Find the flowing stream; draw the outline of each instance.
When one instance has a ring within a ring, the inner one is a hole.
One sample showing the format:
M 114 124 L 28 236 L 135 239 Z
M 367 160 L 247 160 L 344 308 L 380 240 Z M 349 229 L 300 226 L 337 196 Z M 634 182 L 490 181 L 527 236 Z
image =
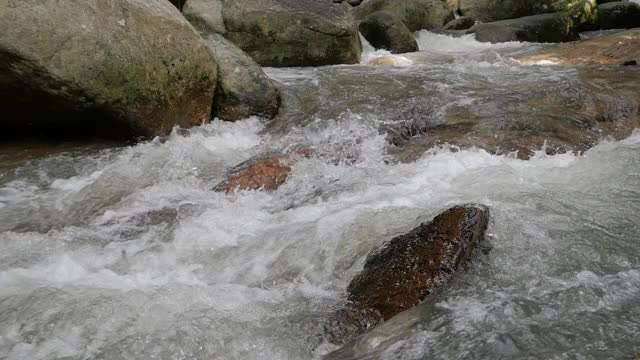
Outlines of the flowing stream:
M 345 299 L 345 287 L 360 269 L 367 254 L 395 235 L 402 234 L 454 204 L 480 202 L 492 208 L 489 240 L 494 248 L 421 305 L 388 322 L 331 356 L 343 359 L 633 359 L 640 351 L 640 131 L 619 140 L 603 139 L 586 152 L 549 154 L 543 146 L 527 161 L 513 153 L 493 154 L 481 149 L 439 147 L 398 162 L 398 148 L 387 141 L 397 133 L 397 145 L 446 120 L 446 110 L 456 106 L 473 107 L 491 132 L 508 124 L 535 129 L 577 119 L 565 114 L 604 101 L 610 116 L 623 116 L 634 105 L 611 94 L 596 94 L 591 86 L 613 77 L 640 91 L 640 70 L 595 69 L 586 81 L 582 69 L 519 65 L 511 57 L 542 45 L 514 43 L 490 45 L 423 32 L 417 35 L 422 52 L 398 56 L 399 66 L 371 66 L 364 63 L 385 53 L 366 50 L 362 65 L 298 69 L 267 69 L 268 75 L 278 82 L 287 100 L 284 116 L 270 125 L 253 118 L 234 123 L 215 122 L 189 130 L 175 130 L 171 136 L 130 146 L 71 147 L 27 154 L 17 150 L 0 152 L 0 359 L 319 359 L 338 348 L 323 340 L 323 324 Z M 315 149 L 311 157 L 297 162 L 287 182 L 275 192 L 216 193 L 211 190 L 228 169 L 256 155 L 303 146 Z M 534 97 L 537 105 L 521 105 Z

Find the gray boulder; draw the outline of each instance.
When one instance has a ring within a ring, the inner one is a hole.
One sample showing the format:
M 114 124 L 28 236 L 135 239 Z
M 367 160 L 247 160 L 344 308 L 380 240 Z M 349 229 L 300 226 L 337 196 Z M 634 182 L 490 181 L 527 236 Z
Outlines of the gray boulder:
M 166 0 L 5 0 L 0 2 L 0 93 L 3 100 L 3 133 L 48 134 L 91 133 L 104 136 L 151 136 L 168 134 L 175 125 L 186 127 L 198 125 L 209 119 L 216 80 L 216 61 L 204 42 L 179 12 Z
M 382 48 L 390 51 L 393 53 L 405 53 L 418 51 L 418 46 L 414 35 L 399 19 L 390 13 L 385 11 L 379 11 L 368 16 L 360 23 L 359 28 L 360 32 L 367 41 L 376 49 Z
M 522 17 L 523 18 L 505 20 L 488 23 L 477 24 L 474 28 L 477 41 L 496 43 L 500 42 L 519 41 L 548 43 L 574 41 L 579 39 L 579 31 L 584 28 L 596 24 L 599 16 L 598 6 L 595 0 L 580 0 L 576 1 L 567 1 L 568 7 L 566 11 Z
M 350 7 L 344 4 L 335 4 L 329 1 L 305 0 L 225 0 L 223 8 L 223 16 L 226 29 L 225 37 L 240 47 L 262 66 L 317 66 L 335 64 L 351 64 L 360 62 L 361 47 L 356 23 L 351 14 Z
M 477 41 L 496 43 L 515 41 L 548 43 L 574 41 L 579 39 L 578 31 L 573 25 L 571 19 L 562 14 L 554 13 L 529 16 L 521 18 L 505 20 L 495 22 L 479 24 L 475 27 Z
M 211 49 L 213 50 L 218 61 L 218 80 L 216 90 L 216 95 L 213 102 L 213 116 L 226 121 L 234 121 L 252 116 L 258 116 L 270 119 L 278 114 L 280 103 L 280 96 L 279 92 L 260 67 L 243 51 L 219 34 L 209 34 L 204 36 Z
M 193 26 L 199 31 L 205 33 L 215 33 L 224 34 L 226 30 L 222 13 L 223 8 L 223 4 L 221 0 L 189 0 L 184 6 L 182 13 Z
M 485 22 L 489 22 L 535 15 L 554 11 L 553 4 L 558 0 L 459 0 L 459 9 L 463 16 L 467 16 L 479 21 Z
M 620 2 L 611 2 L 600 5 L 600 12 L 599 29 L 631 28 L 640 27 L 640 5 L 633 2 Z
M 406 26 L 411 31 L 440 29 L 448 22 L 454 19 L 453 11 L 441 0 L 366 0 L 360 6 L 356 8 L 356 18 L 362 19 L 375 12 L 382 11 L 386 11 L 398 17 Z

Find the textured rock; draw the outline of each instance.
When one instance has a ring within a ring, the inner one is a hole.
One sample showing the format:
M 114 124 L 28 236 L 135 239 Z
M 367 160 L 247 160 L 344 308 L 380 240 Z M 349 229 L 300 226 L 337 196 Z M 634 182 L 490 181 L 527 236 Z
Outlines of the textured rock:
M 545 13 L 555 11 L 552 5 L 558 0 L 459 0 L 459 9 L 463 16 L 467 16 L 479 21 L 489 22 L 517 18 Z
M 350 7 L 343 4 L 335 4 L 328 1 L 306 0 L 228 0 L 224 2 L 223 15 L 226 30 L 225 37 L 236 44 L 247 53 L 262 66 L 317 66 L 335 64 L 351 64 L 360 62 L 361 45 L 356 23 L 351 14 Z
M 234 121 L 253 116 L 257 116 L 269 119 L 275 117 L 278 113 L 281 100 L 279 92 L 263 71 L 261 67 L 239 48 L 219 34 L 210 34 L 203 36 L 214 52 L 218 63 L 218 79 L 212 112 L 213 116 L 226 121 Z
M 415 38 L 413 34 L 399 19 L 390 13 L 385 11 L 380 11 L 369 15 L 360 23 L 359 28 L 360 32 L 363 36 L 374 48 L 378 49 L 382 48 L 390 51 L 393 53 L 405 53 L 418 51 L 418 46 Z
M 489 209 L 481 205 L 455 206 L 435 217 L 431 222 L 422 224 L 410 232 L 392 239 L 381 248 L 368 256 L 363 269 L 352 281 L 348 287 L 348 302 L 342 310 L 338 311 L 326 329 L 327 334 L 332 342 L 341 343 L 361 334 L 396 315 L 417 305 L 436 288 L 445 284 L 457 270 L 472 259 L 475 249 L 481 246 L 489 220 Z
M 356 8 L 356 15 L 360 20 L 375 12 L 384 11 L 391 13 L 400 19 L 410 31 L 429 30 L 442 28 L 445 24 L 454 18 L 453 11 L 449 9 L 446 3 L 440 0 L 367 0 Z
M 568 4 L 567 10 L 554 13 L 530 16 L 514 19 L 479 24 L 474 26 L 477 41 L 493 43 L 515 41 L 538 42 L 565 42 L 579 39 L 578 33 L 582 29 L 596 24 L 599 15 L 598 6 L 594 0 L 580 0 L 579 2 Z
M 101 136 L 151 136 L 168 134 L 175 125 L 186 127 L 198 125 L 209 119 L 216 78 L 216 62 L 204 42 L 179 12 L 167 0 L 6 0 L 0 2 L 0 93 L 3 100 L 3 134 L 93 134 Z
M 222 13 L 223 8 L 223 4 L 221 0 L 189 0 L 185 5 L 182 12 L 185 17 L 196 29 L 202 33 L 215 33 L 224 34 L 226 30 Z

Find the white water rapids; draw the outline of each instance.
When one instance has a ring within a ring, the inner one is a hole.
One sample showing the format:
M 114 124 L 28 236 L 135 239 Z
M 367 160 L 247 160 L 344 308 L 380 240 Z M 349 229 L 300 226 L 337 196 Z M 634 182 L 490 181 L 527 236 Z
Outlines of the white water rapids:
M 640 348 L 640 131 L 621 141 L 604 141 L 583 154 L 546 155 L 541 150 L 528 162 L 509 155 L 493 155 L 478 149 L 455 151 L 436 148 L 410 164 L 390 161 L 387 142 L 377 127 L 384 119 L 365 112 L 380 99 L 347 107 L 343 101 L 349 94 L 326 89 L 323 84 L 347 82 L 340 74 L 359 69 L 369 75 L 394 71 L 423 78 L 425 90 L 445 92 L 455 86 L 413 70 L 413 65 L 390 68 L 357 65 L 310 69 L 268 69 L 268 74 L 287 87 L 310 86 L 322 107 L 302 99 L 294 105 L 313 115 L 306 124 L 283 132 L 265 132 L 265 123 L 255 118 L 229 124 L 217 121 L 191 130 L 176 130 L 171 136 L 123 148 L 77 149 L 29 159 L 0 154 L 0 360 L 105 359 L 319 359 L 337 347 L 322 341 L 322 325 L 344 300 L 347 283 L 361 269 L 365 256 L 391 237 L 406 232 L 451 205 L 476 201 L 491 207 L 490 240 L 494 251 L 476 261 L 443 289 L 416 308 L 379 327 L 349 348 L 347 359 L 632 359 Z M 504 54 L 534 45 L 518 44 L 495 46 L 425 33 L 418 38 L 424 53 L 406 55 L 412 61 L 442 66 L 441 54 L 453 57 L 448 73 L 470 90 L 456 98 L 459 103 L 505 79 L 495 74 L 518 74 L 517 82 L 547 79 L 549 88 L 568 82 L 574 70 L 520 69 Z M 228 169 L 255 155 L 299 145 L 315 148 L 315 155 L 296 164 L 287 182 L 274 193 L 248 192 L 225 194 L 210 191 Z

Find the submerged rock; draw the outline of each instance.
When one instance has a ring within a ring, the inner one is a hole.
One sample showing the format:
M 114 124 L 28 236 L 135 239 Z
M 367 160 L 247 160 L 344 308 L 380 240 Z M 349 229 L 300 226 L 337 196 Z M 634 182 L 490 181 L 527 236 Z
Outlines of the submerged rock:
M 519 57 L 518 61 L 523 64 L 528 65 L 535 64 L 558 65 L 581 65 L 604 64 L 613 64 L 620 65 L 630 61 L 640 61 L 640 29 L 634 29 L 582 41 L 565 44 L 561 44 L 540 50 L 532 54 L 527 54 Z
M 359 19 L 363 19 L 373 13 L 380 11 L 386 11 L 394 15 L 402 21 L 410 31 L 440 29 L 448 22 L 454 18 L 453 11 L 441 0 L 367 0 L 360 5 L 356 10 L 356 15 Z
M 232 192 L 238 190 L 252 190 L 275 191 L 280 186 L 285 183 L 294 164 L 302 158 L 310 155 L 311 151 L 307 149 L 302 149 L 290 152 L 286 154 L 272 154 L 253 159 L 241 164 L 230 171 L 225 180 L 215 186 L 213 190 L 217 192 Z
M 381 56 L 373 59 L 368 62 L 369 65 L 403 65 L 402 61 L 398 58 L 393 56 Z
M 399 19 L 390 13 L 385 11 L 379 11 L 368 16 L 360 23 L 359 28 L 360 32 L 363 36 L 374 48 L 378 49 L 382 48 L 390 51 L 393 53 L 405 53 L 418 51 L 418 46 L 414 35 Z
M 213 117 L 228 121 L 235 121 L 252 116 L 256 116 L 271 119 L 278 114 L 280 103 L 280 95 L 278 90 L 264 72 L 261 67 L 239 48 L 219 34 L 204 35 L 204 38 L 213 50 L 218 61 L 218 79 L 212 112 Z
M 354 278 L 348 287 L 348 302 L 343 309 L 338 312 L 325 331 L 332 342 L 343 343 L 363 333 L 398 314 L 417 305 L 438 287 L 446 283 L 457 270 L 468 263 L 483 240 L 489 219 L 489 209 L 481 205 L 465 205 L 451 208 L 437 216 L 431 222 L 422 224 L 410 232 L 392 239 L 380 249 L 370 254 L 367 258 L 362 272 Z
M 201 38 L 173 5 L 165 0 L 81 0 L 34 0 L 30 1 L 6 0 L 0 2 L 0 75 L 0 95 L 3 100 L 3 135 L 19 134 L 27 136 L 76 133 L 118 137 L 167 135 L 175 125 L 185 127 L 199 125 L 209 120 L 216 81 L 216 61 Z
M 277 67 L 292 66 L 316 66 L 336 64 L 354 64 L 360 61 L 361 46 L 356 23 L 352 17 L 349 6 L 342 4 L 335 4 L 329 1 L 305 0 L 226 0 L 223 7 L 223 16 L 226 29 L 225 37 L 237 45 L 246 52 L 260 65 Z
M 576 3 L 567 1 L 567 10 L 553 13 L 529 16 L 520 18 L 479 24 L 474 27 L 477 41 L 494 43 L 515 41 L 538 42 L 567 42 L 579 39 L 579 31 L 584 28 L 592 26 L 598 22 L 598 6 L 595 0 L 580 0 Z

